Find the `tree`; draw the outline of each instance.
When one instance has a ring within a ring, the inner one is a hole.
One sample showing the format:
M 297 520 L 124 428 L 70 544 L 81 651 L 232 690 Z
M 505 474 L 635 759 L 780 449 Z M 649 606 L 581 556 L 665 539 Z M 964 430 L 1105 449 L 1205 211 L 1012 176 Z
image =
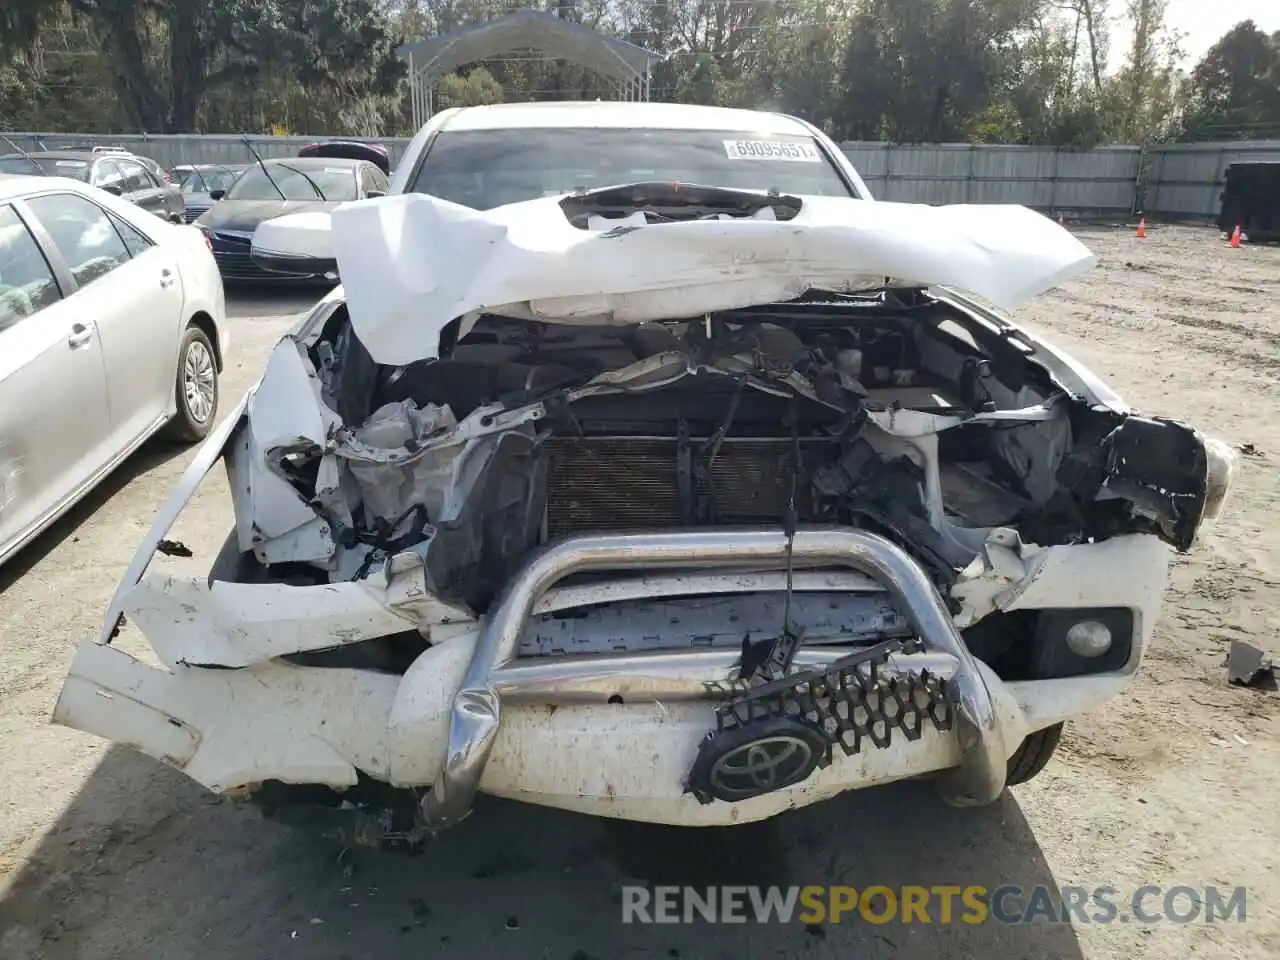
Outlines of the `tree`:
M 459 74 L 454 74 L 442 77 L 437 81 L 434 96 L 434 106 L 437 111 L 455 107 L 473 106 L 499 103 L 503 102 L 503 89 L 494 77 L 484 68 L 478 68 L 470 71 L 465 77 Z
M 15 55 L 7 65 L 0 56 L 0 129 L 21 130 L 97 130 L 99 124 L 110 125 L 115 118 L 117 99 L 112 92 L 112 73 L 101 54 L 96 37 L 86 23 L 75 23 L 66 15 L 42 30 L 40 40 Z
M 68 16 L 93 28 L 112 71 L 113 86 L 128 124 L 139 131 L 182 132 L 196 130 L 199 110 L 213 92 L 231 86 L 250 86 L 286 70 L 316 93 L 359 98 L 389 94 L 395 87 L 400 71 L 389 26 L 376 0 L 8 0 L 0 9 L 0 44 L 6 53 L 29 49 L 51 25 Z
M 1206 54 L 1193 71 L 1184 88 L 1185 107 L 1182 126 L 1184 135 L 1193 138 L 1245 139 L 1280 135 L 1280 34 L 1269 36 L 1258 28 L 1252 20 L 1244 20 L 1226 33 Z
M 1143 140 L 1166 129 L 1175 110 L 1177 95 L 1176 65 L 1182 56 L 1178 37 L 1170 33 L 1165 24 L 1168 0 L 1127 0 L 1128 13 L 1134 25 L 1133 37 L 1127 61 L 1115 81 L 1117 109 L 1114 132 L 1117 139 L 1134 142 Z
M 864 0 L 861 11 L 852 21 L 841 81 L 845 92 L 842 115 L 844 133 L 851 136 L 882 136 L 892 140 L 924 142 L 968 139 L 971 127 L 983 116 L 984 131 L 993 116 L 1012 116 L 1003 103 L 1013 86 L 1015 53 L 1033 26 L 1043 4 L 1038 0 Z
M 1073 53 L 1073 61 L 1078 47 L 1078 34 L 1083 31 L 1087 48 L 1089 77 L 1091 82 L 1093 97 L 1101 96 L 1109 47 L 1108 0 L 1054 0 L 1053 6 L 1074 16 L 1077 38 Z

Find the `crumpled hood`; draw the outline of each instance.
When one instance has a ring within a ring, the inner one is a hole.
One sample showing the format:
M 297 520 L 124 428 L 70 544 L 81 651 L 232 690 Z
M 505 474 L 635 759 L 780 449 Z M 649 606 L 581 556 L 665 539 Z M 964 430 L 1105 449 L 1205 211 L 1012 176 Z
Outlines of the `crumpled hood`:
M 881 286 L 889 278 L 904 284 L 943 285 L 976 294 L 1008 310 L 1094 265 L 1096 257 L 1067 231 L 1039 213 L 1018 205 L 932 206 L 807 196 L 797 216 L 785 221 L 759 217 L 646 224 L 642 215 L 593 223 L 599 230 L 572 226 L 555 197 L 512 204 L 482 212 L 426 195 L 402 195 L 344 204 L 333 212 L 331 240 L 354 328 L 376 362 L 400 365 L 437 355 L 441 330 L 457 317 L 490 313 L 564 323 L 629 323 L 696 317 L 705 313 L 791 299 L 813 288 L 844 292 Z M 268 243 L 261 230 L 255 242 Z

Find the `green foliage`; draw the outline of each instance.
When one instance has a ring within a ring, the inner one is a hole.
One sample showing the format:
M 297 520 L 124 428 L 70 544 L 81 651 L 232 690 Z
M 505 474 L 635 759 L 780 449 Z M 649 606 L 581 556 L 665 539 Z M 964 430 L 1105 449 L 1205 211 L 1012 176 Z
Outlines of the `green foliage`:
M 1177 73 L 1178 39 L 1165 27 L 1166 0 L 547 0 L 544 8 L 567 20 L 616 35 L 666 56 L 651 76 L 651 98 L 783 110 L 809 119 L 839 139 L 1035 143 L 1082 146 L 1171 136 L 1214 137 L 1280 136 L 1280 42 L 1246 21 L 1227 33 L 1184 82 Z M 310 133 L 410 134 L 406 83 L 394 46 L 527 6 L 514 0 L 0 0 L 0 125 L 30 129 L 265 132 L 276 125 Z M 617 83 L 570 62 L 547 60 L 518 49 L 435 81 L 434 108 L 527 99 L 615 99 Z M 1121 13 L 1132 32 L 1111 35 Z
M 1280 33 L 1269 35 L 1258 29 L 1252 20 L 1246 20 L 1234 27 L 1211 48 L 1189 77 L 1184 88 L 1186 106 L 1182 124 L 1183 136 L 1199 139 L 1244 139 L 1280 136 Z
M 0 15 L 0 35 L 16 62 L 38 55 L 58 32 L 70 27 L 84 31 L 81 59 L 103 74 L 118 101 L 117 111 L 107 111 L 106 125 L 150 132 L 186 132 L 208 126 L 207 108 L 221 100 L 221 112 L 240 126 L 252 129 L 283 118 L 266 116 L 268 101 L 274 113 L 297 91 L 330 103 L 332 115 L 362 99 L 375 99 L 395 93 L 402 69 L 393 52 L 396 40 L 377 0 L 7 0 Z M 37 90 L 47 84 L 32 76 L 28 85 Z M 255 105 L 260 123 L 248 122 Z
M 443 77 L 436 85 L 434 97 L 436 110 L 442 110 L 454 107 L 474 106 L 501 103 L 504 99 L 502 86 L 484 67 L 470 71 L 466 76 L 455 74 Z

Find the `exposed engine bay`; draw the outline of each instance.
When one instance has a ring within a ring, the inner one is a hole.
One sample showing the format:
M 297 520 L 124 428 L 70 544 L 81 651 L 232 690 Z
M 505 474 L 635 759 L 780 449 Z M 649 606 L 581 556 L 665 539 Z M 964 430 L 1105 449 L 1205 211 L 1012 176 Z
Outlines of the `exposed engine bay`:
M 251 545 L 259 559 L 306 581 L 361 579 L 392 554 L 412 550 L 422 555 L 429 588 L 441 599 L 480 614 L 527 553 L 544 543 L 577 533 L 741 525 L 845 524 L 884 534 L 909 551 L 946 593 L 994 528 L 1014 528 L 1025 542 L 1045 546 L 1147 531 L 1185 550 L 1213 499 L 1208 460 L 1214 453 L 1194 430 L 1180 423 L 1123 414 L 1067 394 L 1017 329 L 980 318 L 920 288 L 890 288 L 862 295 L 811 294 L 798 301 L 710 314 L 698 321 L 624 325 L 552 324 L 487 315 L 467 317 L 445 329 L 439 356 L 402 366 L 376 365 L 354 334 L 343 305 L 334 308 L 317 334 L 280 345 L 299 349 L 324 415 L 323 435 L 272 441 L 269 424 L 245 443 L 259 446 L 269 470 L 287 482 L 327 531 L 323 549 L 282 554 L 258 528 Z

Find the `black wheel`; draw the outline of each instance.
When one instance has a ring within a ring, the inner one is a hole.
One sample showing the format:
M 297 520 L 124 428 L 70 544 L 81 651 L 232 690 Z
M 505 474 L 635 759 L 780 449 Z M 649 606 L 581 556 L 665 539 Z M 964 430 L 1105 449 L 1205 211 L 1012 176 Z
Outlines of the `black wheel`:
M 177 441 L 191 443 L 201 440 L 208 434 L 216 418 L 219 397 L 215 353 L 207 334 L 197 326 L 188 326 L 184 334 L 179 355 L 175 386 L 177 412 L 166 428 L 167 437 Z
M 1061 722 L 1028 735 L 1008 761 L 1007 770 L 1007 785 L 1012 786 L 1027 782 L 1043 770 L 1054 753 L 1060 741 L 1064 726 Z

